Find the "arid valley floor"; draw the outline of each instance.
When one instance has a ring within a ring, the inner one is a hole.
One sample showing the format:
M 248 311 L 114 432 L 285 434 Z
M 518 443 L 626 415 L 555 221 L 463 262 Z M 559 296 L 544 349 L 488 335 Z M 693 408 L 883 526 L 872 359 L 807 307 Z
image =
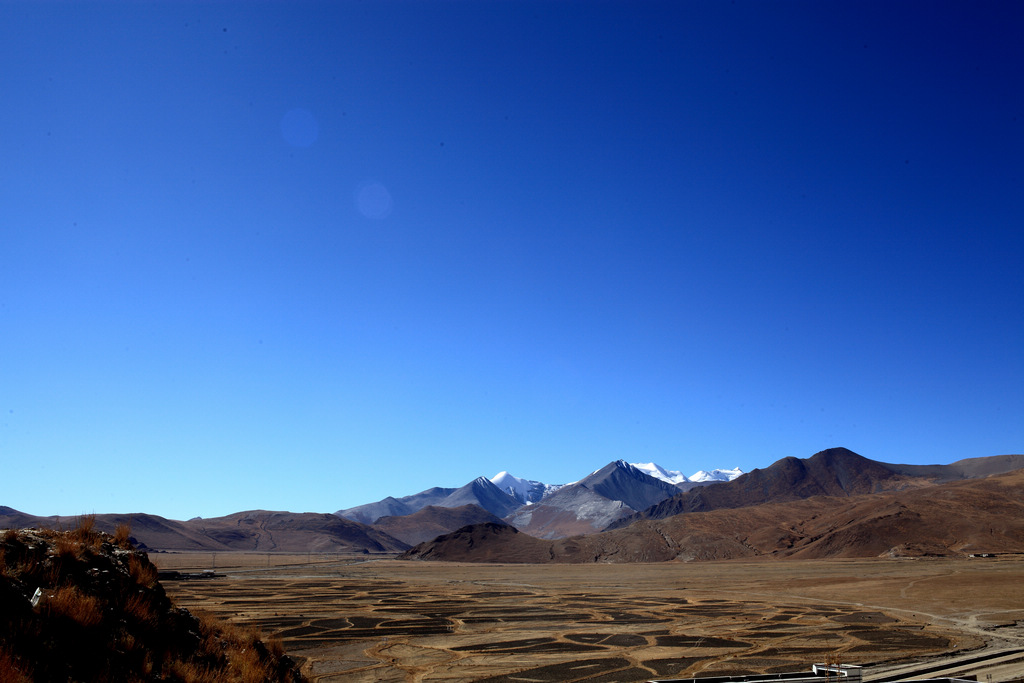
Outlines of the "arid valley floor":
M 909 661 L 956 662 L 945 653 L 978 655 L 1024 648 L 1024 562 L 1021 558 L 861 560 L 564 565 L 498 565 L 433 563 L 341 556 L 206 553 L 150 555 L 161 570 L 201 571 L 215 569 L 223 578 L 163 582 L 168 593 L 183 607 L 215 613 L 238 623 L 258 626 L 267 636 L 278 636 L 312 681 L 639 681 L 662 677 L 807 670 L 813 662 L 828 661 L 865 665 L 865 680 L 880 681 Z M 955 669 L 993 683 L 1021 677 L 1019 654 Z

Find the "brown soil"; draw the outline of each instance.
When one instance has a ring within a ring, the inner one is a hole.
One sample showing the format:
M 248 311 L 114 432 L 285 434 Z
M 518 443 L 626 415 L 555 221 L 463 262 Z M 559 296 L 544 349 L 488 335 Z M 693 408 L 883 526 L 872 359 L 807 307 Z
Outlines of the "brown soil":
M 827 659 L 879 669 L 882 665 L 996 644 L 1023 645 L 1018 621 L 1024 621 L 1024 563 L 1010 559 L 937 559 L 671 563 L 620 565 L 492 565 L 362 560 L 354 557 L 217 554 L 217 570 L 225 578 L 165 583 L 166 591 L 184 607 L 202 609 L 281 637 L 288 653 L 304 661 L 304 671 L 313 681 L 431 681 L 436 680 L 641 681 L 656 677 L 802 670 Z M 209 570 L 211 555 L 152 555 L 160 569 Z

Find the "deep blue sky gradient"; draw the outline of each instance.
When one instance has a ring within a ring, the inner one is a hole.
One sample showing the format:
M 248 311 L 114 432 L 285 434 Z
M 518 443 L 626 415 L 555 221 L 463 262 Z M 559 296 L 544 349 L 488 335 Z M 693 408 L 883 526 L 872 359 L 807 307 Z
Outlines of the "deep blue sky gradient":
M 841 444 L 877 461 L 929 464 L 1024 450 L 1024 11 L 1022 3 L 762 2 L 664 2 L 4 3 L 0 15 L 0 503 L 38 515 L 144 511 L 181 519 L 256 508 L 329 511 L 500 471 L 555 484 L 577 479 L 615 459 L 656 462 L 670 469 L 753 468 Z

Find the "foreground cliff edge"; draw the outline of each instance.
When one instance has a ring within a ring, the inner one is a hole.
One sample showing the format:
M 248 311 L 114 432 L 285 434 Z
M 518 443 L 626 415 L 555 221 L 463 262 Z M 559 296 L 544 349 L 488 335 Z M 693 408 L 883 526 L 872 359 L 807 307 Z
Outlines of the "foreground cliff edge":
M 112 535 L 94 531 L 94 519 L 85 516 L 74 530 L 29 529 L 0 531 L 0 680 L 9 683 L 39 683 L 75 680 L 146 681 L 178 681 L 186 683 L 270 681 L 276 683 L 298 683 L 304 680 L 296 664 L 283 653 L 279 642 L 264 643 L 257 632 L 209 617 L 198 617 L 174 605 L 157 579 L 158 572 L 145 553 L 132 547 L 126 525 Z

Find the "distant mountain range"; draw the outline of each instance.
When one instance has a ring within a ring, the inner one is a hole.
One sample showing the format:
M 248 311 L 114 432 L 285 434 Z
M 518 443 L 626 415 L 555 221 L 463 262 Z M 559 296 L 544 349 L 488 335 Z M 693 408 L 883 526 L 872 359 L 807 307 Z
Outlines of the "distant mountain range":
M 523 506 L 505 519 L 507 523 L 531 535 L 546 538 L 557 538 L 600 531 L 613 522 L 647 508 L 680 492 L 674 484 L 648 475 L 636 467 L 620 460 L 604 467 L 581 480 L 563 487 L 534 504 Z
M 806 459 L 786 458 L 746 474 L 734 470 L 716 470 L 687 477 L 652 463 L 613 462 L 570 484 L 550 485 L 501 472 L 492 479 L 480 477 L 459 488 L 432 488 L 415 495 L 383 500 L 330 514 L 251 511 L 215 518 L 177 521 L 143 513 L 95 516 L 97 530 L 113 532 L 118 524 L 130 523 L 134 540 L 146 550 L 221 552 L 330 552 L 397 553 L 415 546 L 406 557 L 468 561 L 647 561 L 761 556 L 798 557 L 1024 552 L 1024 502 L 1024 454 L 967 459 L 947 465 L 895 465 L 873 461 L 843 448 L 832 448 Z M 31 516 L 0 505 L 0 528 L 67 527 L 75 519 Z
M 795 558 L 956 556 L 1005 553 L 1024 554 L 1024 468 L 1024 456 L 999 456 L 961 461 L 952 465 L 928 467 L 886 465 L 865 459 L 844 449 L 831 449 L 806 460 L 784 459 L 755 476 L 753 472 L 730 483 L 702 489 L 699 502 L 686 494 L 662 503 L 629 520 L 619 520 L 623 528 L 560 539 L 539 539 L 509 526 L 490 523 L 468 526 L 405 552 L 404 558 L 448 561 L 558 563 L 683 561 L 767 557 L 782 559 Z
M 233 552 L 348 552 L 393 553 L 473 523 L 502 523 L 525 507 L 539 511 L 538 519 L 551 512 L 553 506 L 563 505 L 558 522 L 546 525 L 543 531 L 552 537 L 602 528 L 607 522 L 635 512 L 680 490 L 621 462 L 630 476 L 644 482 L 609 481 L 596 483 L 607 467 L 572 485 L 550 485 L 501 472 L 490 480 L 482 476 L 458 488 L 434 487 L 413 495 L 393 497 L 330 514 L 253 510 L 215 518 L 176 521 L 145 513 L 96 515 L 96 529 L 112 533 L 119 524 L 130 524 L 135 541 L 145 550 Z M 75 523 L 73 518 L 37 517 L 0 505 L 0 528 L 60 527 Z M 570 507 L 587 484 L 594 486 L 594 494 L 576 515 Z M 652 464 L 646 465 L 669 477 L 677 475 Z M 564 489 L 568 492 L 559 499 L 551 496 Z M 538 527 L 538 523 L 524 525 L 529 531 Z
M 503 517 L 523 504 L 516 498 L 496 486 L 490 480 L 480 477 L 459 488 L 448 488 L 434 487 L 419 493 L 398 498 L 389 497 L 377 502 L 362 505 L 335 512 L 337 516 L 366 524 L 372 524 L 382 517 L 410 515 L 428 506 L 451 508 L 474 504 L 499 517 Z
M 816 496 L 844 496 L 910 489 L 1007 472 L 1024 467 L 1024 455 L 1004 455 L 963 460 L 947 465 L 892 465 L 871 460 L 843 448 L 831 448 L 820 452 L 808 459 L 784 458 L 763 469 L 756 469 L 738 478 L 728 486 L 711 485 L 678 494 L 631 516 L 612 522 L 610 528 L 620 528 L 640 519 L 663 519 L 686 512 L 697 512 L 725 508 L 734 508 L 804 499 Z
M 654 463 L 632 463 L 633 466 L 648 475 L 676 485 L 686 491 L 694 486 L 719 481 L 731 481 L 744 473 L 739 468 L 727 469 L 716 469 L 709 471 L 701 470 L 688 477 L 678 471 L 669 471 Z
M 482 477 L 458 489 L 434 487 L 419 493 L 399 498 L 389 497 L 377 502 L 337 511 L 336 515 L 373 526 L 384 517 L 408 516 L 426 507 L 450 508 L 472 504 L 533 535 L 551 538 L 598 531 L 615 521 L 631 515 L 679 493 L 714 482 L 729 481 L 743 474 L 740 469 L 700 471 L 689 478 L 678 471 L 669 471 L 654 463 L 630 464 L 620 460 L 596 471 L 579 481 L 568 484 L 553 485 L 517 477 L 505 471 L 488 480 Z

